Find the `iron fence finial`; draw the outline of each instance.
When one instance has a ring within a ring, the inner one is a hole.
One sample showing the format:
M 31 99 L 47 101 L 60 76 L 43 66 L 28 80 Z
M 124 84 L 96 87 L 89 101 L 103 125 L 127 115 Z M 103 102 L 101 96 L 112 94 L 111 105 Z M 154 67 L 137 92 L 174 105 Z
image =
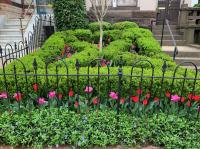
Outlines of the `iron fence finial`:
M 166 60 L 165 60 L 162 67 L 162 71 L 165 72 L 167 68 L 167 64 Z
M 80 68 L 80 64 L 78 59 L 76 59 L 76 65 L 75 63 L 76 69 L 77 70 L 81 69 Z

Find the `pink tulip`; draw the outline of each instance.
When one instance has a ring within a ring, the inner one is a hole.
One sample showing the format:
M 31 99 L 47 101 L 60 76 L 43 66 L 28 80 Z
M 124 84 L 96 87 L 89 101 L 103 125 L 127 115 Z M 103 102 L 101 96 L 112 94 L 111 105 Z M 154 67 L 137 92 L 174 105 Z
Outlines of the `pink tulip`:
M 46 103 L 45 99 L 43 98 L 39 98 L 38 101 L 39 104 L 42 105 Z
M 22 94 L 18 92 L 19 93 L 14 93 L 13 99 L 14 98 L 15 98 L 17 102 L 18 101 L 21 101 L 22 99 Z
M 89 86 L 86 86 L 85 91 L 87 93 L 91 93 L 93 90 L 93 88 Z
M 0 92 L 0 98 L 5 99 L 9 98 L 8 97 L 8 94 L 6 92 L 2 92 L 1 94 Z
M 171 101 L 176 102 L 180 101 L 181 97 L 180 97 L 176 94 L 177 95 L 172 95 L 171 97 Z
M 55 91 L 51 91 L 50 93 L 49 91 L 49 98 L 52 99 L 56 96 L 56 92 Z
M 109 96 L 113 99 L 118 99 L 118 97 L 117 93 L 113 92 L 110 92 Z

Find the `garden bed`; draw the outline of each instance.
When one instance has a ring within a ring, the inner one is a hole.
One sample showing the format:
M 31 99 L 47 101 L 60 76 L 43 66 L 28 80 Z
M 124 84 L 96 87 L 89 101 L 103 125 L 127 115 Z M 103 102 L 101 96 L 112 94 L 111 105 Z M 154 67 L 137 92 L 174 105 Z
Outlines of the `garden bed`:
M 88 29 L 67 30 L 62 32 L 58 32 L 51 36 L 38 51 L 22 58 L 7 65 L 4 70 L 0 70 L 0 99 L 0 144 L 8 144 L 12 146 L 33 146 L 40 149 L 44 146 L 50 146 L 70 144 L 76 147 L 91 147 L 95 146 L 104 147 L 119 145 L 129 147 L 150 144 L 167 148 L 199 148 L 200 128 L 199 116 L 200 112 L 200 108 L 199 104 L 200 98 L 200 86 L 199 75 L 196 76 L 194 71 L 186 71 L 182 68 L 177 66 L 169 56 L 161 51 L 161 47 L 148 29 L 139 28 L 135 23 L 125 22 L 113 24 L 107 23 L 104 24 L 104 46 L 103 51 L 99 51 L 98 47 L 99 35 L 97 23 L 91 23 Z M 180 69 L 175 71 L 176 67 Z

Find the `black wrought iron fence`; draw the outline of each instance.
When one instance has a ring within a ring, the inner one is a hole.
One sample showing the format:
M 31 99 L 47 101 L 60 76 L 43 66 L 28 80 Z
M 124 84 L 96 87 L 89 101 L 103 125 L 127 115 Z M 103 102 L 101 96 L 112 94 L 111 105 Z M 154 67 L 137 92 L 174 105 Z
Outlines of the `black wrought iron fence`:
M 26 38 L 21 41 L 17 42 L 16 43 L 15 41 L 13 45 L 9 43 L 2 47 L 0 44 L 0 56 L 1 64 L 0 66 L 2 66 L 4 62 L 6 62 L 5 64 L 9 63 L 10 62 L 14 59 L 20 58 L 31 53 L 35 52 L 38 48 L 42 46 L 43 42 L 51 35 L 54 33 L 54 24 L 53 17 L 50 15 L 44 15 L 40 16 L 37 16 L 35 17 L 32 29 L 32 31 L 29 31 Z
M 15 62 L 10 68 L 4 66 L 11 59 L 7 59 L 3 64 L 3 68 L 0 72 L 0 81 L 1 85 L 0 89 L 1 93 L 0 94 L 1 110 L 9 110 L 13 108 L 20 110 L 23 109 L 33 110 L 36 108 L 60 108 L 60 107 L 79 112 L 85 112 L 94 109 L 115 109 L 118 114 L 122 111 L 135 113 L 136 115 L 140 115 L 142 113 L 148 114 L 164 112 L 169 113 L 174 113 L 180 116 L 191 116 L 199 119 L 200 105 L 200 98 L 199 93 L 200 84 L 196 65 L 189 62 L 185 62 L 194 66 L 195 71 L 189 73 L 187 69 L 182 69 L 180 63 L 170 75 L 165 61 L 161 70 L 155 70 L 153 64 L 147 60 L 135 62 L 131 67 L 124 67 L 122 58 L 119 67 L 111 67 L 108 63 L 106 66 L 101 64 L 101 59 L 97 59 L 93 61 L 86 67 L 81 67 L 80 61 L 76 59 L 75 66 L 68 66 L 64 59 L 61 59 L 53 63 L 47 60 L 45 64 L 39 64 L 35 58 L 31 67 L 27 68 L 29 64 L 25 64 L 18 59 Z M 146 69 L 142 66 L 138 67 L 139 63 L 144 63 L 149 64 L 150 69 Z M 179 73 L 179 69 L 181 69 L 181 73 Z

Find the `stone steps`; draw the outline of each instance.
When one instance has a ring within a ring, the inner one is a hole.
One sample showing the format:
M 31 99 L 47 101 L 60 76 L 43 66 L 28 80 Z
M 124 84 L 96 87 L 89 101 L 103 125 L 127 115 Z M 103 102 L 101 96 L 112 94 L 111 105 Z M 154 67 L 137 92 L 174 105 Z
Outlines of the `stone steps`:
M 20 29 L 21 28 L 21 25 L 15 25 L 9 24 L 5 24 L 4 27 L 4 29 Z M 25 26 L 24 24 L 22 27 L 24 28 Z
M 167 45 L 168 46 L 174 46 L 173 40 L 163 40 L 162 44 L 165 46 Z M 186 41 L 184 40 L 175 40 L 177 46 L 184 46 Z M 161 43 L 161 40 L 158 40 L 159 43 Z
M 153 34 L 156 36 L 157 35 L 162 35 L 162 30 L 156 29 L 157 30 L 153 30 Z M 175 30 L 171 30 L 174 36 L 177 35 L 183 35 L 179 32 L 181 31 Z M 163 34 L 164 32 L 164 35 L 170 35 L 170 34 L 169 30 L 164 30 Z
M 180 46 L 184 46 L 186 42 L 184 39 L 183 33 L 180 32 L 177 26 L 178 25 L 170 25 L 170 28 L 172 33 L 174 37 L 174 39 L 176 43 L 176 45 Z M 163 44 L 161 45 L 166 46 L 174 46 L 174 44 L 172 38 L 172 37 L 169 30 L 167 26 L 165 25 L 163 33 L 163 42 L 162 42 Z M 159 42 L 161 43 L 162 34 L 162 30 L 163 26 L 161 25 L 156 25 L 154 26 L 153 27 L 153 31 L 152 31 L 154 35 L 154 36 L 158 41 Z
M 162 30 L 163 26 L 161 25 L 157 25 L 153 27 L 153 30 Z M 170 25 L 171 30 L 176 30 L 178 28 L 177 25 Z M 164 30 L 168 30 L 168 28 L 165 24 L 164 29 Z
M 185 67 L 186 68 L 191 69 L 195 69 L 195 67 L 190 63 L 185 63 L 183 62 L 191 62 L 195 64 L 198 68 L 199 71 L 200 69 L 200 49 L 198 48 L 193 47 L 189 46 L 180 46 L 176 47 L 178 48 L 178 54 L 176 56 L 175 61 L 178 65 L 179 64 L 183 63 L 184 64 L 181 65 Z M 174 53 L 174 46 L 163 46 L 163 51 L 172 57 L 173 57 Z
M 183 36 L 181 35 L 174 35 L 174 39 L 177 40 L 183 40 Z M 172 40 L 172 39 L 171 35 L 164 35 L 163 38 L 165 40 Z M 163 35 L 156 35 L 154 36 L 157 40 L 161 40 L 162 36 Z
M 200 58 L 200 51 L 179 51 L 177 57 L 184 57 L 191 58 L 195 57 Z M 172 57 L 173 57 L 174 53 L 174 51 L 165 51 L 165 53 L 166 53 Z
M 0 44 L 3 50 L 3 53 L 5 53 L 5 49 L 7 54 L 10 48 L 10 46 L 5 47 L 6 45 L 11 44 L 11 45 L 14 49 L 14 42 L 16 42 L 18 46 L 18 44 L 21 40 L 22 42 L 22 36 L 21 29 L 20 20 L 16 18 L 12 19 L 8 19 L 4 21 L 6 21 L 2 28 L 0 28 Z M 26 20 L 25 18 L 22 22 L 23 26 L 24 27 L 28 22 L 27 18 Z
M 7 19 L 6 24 L 11 25 L 20 25 L 20 19 Z M 22 25 L 26 25 L 27 24 L 29 20 L 27 19 L 23 19 L 22 21 Z
M 200 58 L 194 57 L 176 57 L 176 59 L 175 60 L 177 64 L 179 64 L 184 63 L 184 64 L 182 65 L 185 66 L 190 66 L 193 65 L 189 63 L 185 63 L 183 62 L 191 62 L 195 64 L 199 67 L 200 67 Z
M 0 35 L 21 35 L 21 30 L 19 29 L 0 29 Z

